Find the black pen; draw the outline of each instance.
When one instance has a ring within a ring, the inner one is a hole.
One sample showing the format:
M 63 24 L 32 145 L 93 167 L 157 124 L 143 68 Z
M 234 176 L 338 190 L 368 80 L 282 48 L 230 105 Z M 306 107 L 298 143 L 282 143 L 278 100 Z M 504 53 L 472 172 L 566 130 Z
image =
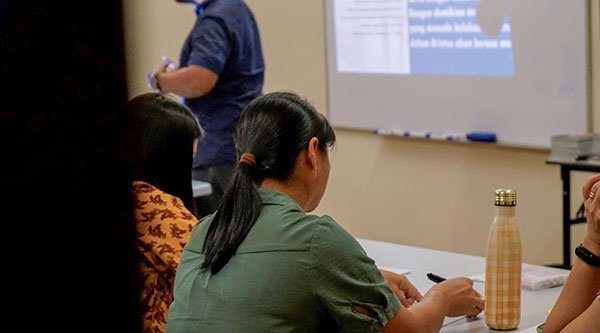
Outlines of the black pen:
M 432 281 L 436 283 L 439 283 L 446 280 L 446 278 L 440 276 L 433 273 L 427 273 L 427 278 Z

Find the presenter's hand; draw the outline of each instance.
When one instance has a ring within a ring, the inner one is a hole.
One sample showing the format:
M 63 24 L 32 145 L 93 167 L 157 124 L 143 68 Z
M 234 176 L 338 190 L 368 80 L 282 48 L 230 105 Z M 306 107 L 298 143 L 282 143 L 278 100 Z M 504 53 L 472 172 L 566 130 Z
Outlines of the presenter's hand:
M 149 88 L 156 92 L 161 92 L 161 90 L 158 81 L 158 74 L 162 73 L 169 72 L 176 70 L 178 66 L 168 58 L 166 56 L 162 56 L 160 65 L 158 66 L 156 70 L 152 71 L 147 74 L 147 84 Z
M 163 70 L 161 71 L 168 72 L 178 69 L 178 67 L 176 63 L 175 63 L 167 57 L 166 56 L 162 56 L 161 59 L 161 64 L 158 68 Z
M 398 298 L 402 305 L 407 308 L 411 306 L 422 299 L 422 295 L 412 283 L 403 275 L 380 269 L 380 271 L 386 280 L 388 284 Z
M 161 61 L 159 65 L 153 73 L 161 73 L 170 72 L 175 70 L 179 67 L 178 66 L 168 58 L 165 56 L 161 56 Z
M 484 301 L 480 294 L 473 288 L 473 282 L 470 278 L 463 277 L 462 277 L 448 279 L 435 285 L 431 289 L 444 294 L 450 305 L 450 309 L 447 316 L 452 317 L 466 315 L 470 317 L 475 317 L 484 309 L 485 305 Z

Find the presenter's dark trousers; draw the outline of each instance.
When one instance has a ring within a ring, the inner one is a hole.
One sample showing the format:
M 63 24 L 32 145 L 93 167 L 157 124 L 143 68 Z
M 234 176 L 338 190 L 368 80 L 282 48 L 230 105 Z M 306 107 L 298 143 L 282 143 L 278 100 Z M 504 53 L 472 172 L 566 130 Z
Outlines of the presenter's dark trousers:
M 211 195 L 197 197 L 195 200 L 196 207 L 200 218 L 212 213 L 215 211 L 231 179 L 234 169 L 234 165 L 220 165 L 216 166 L 208 166 L 192 169 L 192 179 L 211 183 L 212 191 Z

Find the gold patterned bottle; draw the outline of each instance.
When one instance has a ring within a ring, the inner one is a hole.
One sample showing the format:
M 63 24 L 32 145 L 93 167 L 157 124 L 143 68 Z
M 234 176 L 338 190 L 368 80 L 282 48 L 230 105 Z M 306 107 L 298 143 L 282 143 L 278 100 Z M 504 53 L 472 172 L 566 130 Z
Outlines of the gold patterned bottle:
M 489 328 L 497 330 L 509 330 L 517 328 L 520 322 L 521 310 L 521 286 L 522 252 L 520 234 L 515 218 L 516 192 L 510 189 L 496 189 L 495 194 L 495 216 L 489 234 L 486 253 L 485 298 L 485 316 L 486 324 Z

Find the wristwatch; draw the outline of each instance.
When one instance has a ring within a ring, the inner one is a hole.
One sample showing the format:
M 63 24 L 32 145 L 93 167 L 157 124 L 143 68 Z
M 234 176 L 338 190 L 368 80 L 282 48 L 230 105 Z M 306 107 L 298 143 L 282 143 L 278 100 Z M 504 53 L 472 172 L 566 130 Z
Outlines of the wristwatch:
M 161 92 L 157 77 L 159 73 L 158 71 L 156 71 L 148 73 L 147 77 L 148 81 L 148 85 L 153 91 L 157 92 Z
M 600 257 L 594 254 L 583 246 L 583 244 L 580 244 L 580 245 L 576 247 L 575 252 L 576 255 L 582 260 L 588 264 L 595 267 L 600 267 Z

